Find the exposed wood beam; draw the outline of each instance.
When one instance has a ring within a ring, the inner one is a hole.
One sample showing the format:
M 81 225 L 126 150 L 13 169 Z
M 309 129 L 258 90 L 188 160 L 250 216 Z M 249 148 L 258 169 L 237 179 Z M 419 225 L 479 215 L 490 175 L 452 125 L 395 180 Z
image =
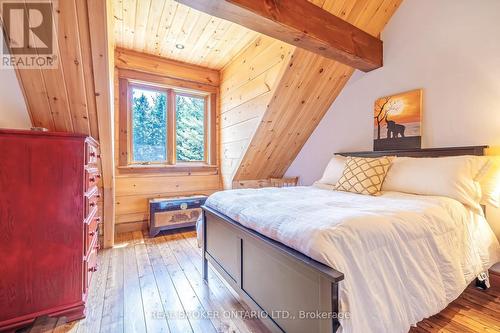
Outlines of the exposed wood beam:
M 366 72 L 382 67 L 383 52 L 382 41 L 351 24 L 306 0 L 175 0 L 181 3 L 214 16 L 231 21 L 285 42 L 321 55 Z

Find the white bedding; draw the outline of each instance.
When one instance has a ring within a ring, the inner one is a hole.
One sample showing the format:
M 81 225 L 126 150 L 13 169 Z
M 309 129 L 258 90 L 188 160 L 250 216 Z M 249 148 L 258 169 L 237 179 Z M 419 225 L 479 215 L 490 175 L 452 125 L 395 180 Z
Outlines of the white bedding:
M 465 288 L 477 275 L 499 260 L 499 244 L 485 218 L 452 199 L 442 197 L 420 196 L 395 192 L 387 192 L 377 197 L 335 191 L 313 187 L 291 187 L 287 188 L 248 189 L 218 192 L 210 196 L 206 205 L 251 228 L 344 273 L 345 279 L 340 285 L 340 312 L 350 312 L 350 319 L 340 320 L 344 333 L 374 332 L 407 333 L 410 326 L 423 319 L 439 312 L 462 293 Z

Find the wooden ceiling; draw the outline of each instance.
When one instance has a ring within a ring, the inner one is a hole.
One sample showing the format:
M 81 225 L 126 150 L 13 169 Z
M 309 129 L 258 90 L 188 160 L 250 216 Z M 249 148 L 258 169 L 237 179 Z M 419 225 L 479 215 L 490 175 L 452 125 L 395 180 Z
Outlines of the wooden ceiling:
M 260 34 L 233 23 L 198 11 L 172 0 L 113 0 L 114 10 L 114 24 L 116 47 L 135 50 L 214 69 L 221 69 Z M 176 47 L 182 45 L 183 49 Z

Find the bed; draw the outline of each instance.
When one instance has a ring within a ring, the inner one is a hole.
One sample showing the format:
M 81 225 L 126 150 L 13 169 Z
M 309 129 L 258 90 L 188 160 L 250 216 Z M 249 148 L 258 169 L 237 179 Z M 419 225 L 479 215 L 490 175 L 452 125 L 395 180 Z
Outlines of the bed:
M 250 306 L 272 332 L 405 332 L 411 324 L 440 311 L 463 291 L 466 286 L 481 272 L 488 268 L 498 246 L 492 239 L 492 233 L 482 213 L 468 209 L 458 202 L 449 198 L 388 192 L 378 197 L 364 196 L 315 187 L 278 188 L 219 192 L 211 196 L 204 207 L 203 240 L 204 279 L 208 279 L 208 262 Z M 380 152 L 346 153 L 342 155 L 370 157 L 383 155 L 422 157 L 473 155 L 483 155 L 485 147 L 468 147 Z

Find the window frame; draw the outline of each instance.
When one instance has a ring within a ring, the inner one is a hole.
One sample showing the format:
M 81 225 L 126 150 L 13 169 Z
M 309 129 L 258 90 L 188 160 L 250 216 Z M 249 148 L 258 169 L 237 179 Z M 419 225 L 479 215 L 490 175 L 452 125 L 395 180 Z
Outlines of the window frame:
M 217 88 L 194 83 L 171 79 L 155 75 L 127 70 L 125 73 L 119 72 L 118 80 L 119 100 L 118 130 L 119 169 L 130 169 L 139 170 L 158 169 L 180 171 L 217 170 L 216 124 Z M 132 90 L 135 87 L 142 89 L 167 93 L 167 103 L 166 118 L 167 122 L 166 137 L 166 160 L 146 162 L 133 161 L 133 145 L 132 140 L 133 136 L 132 111 Z M 204 123 L 204 159 L 200 161 L 177 161 L 176 104 L 176 95 L 200 98 L 205 98 Z
M 133 138 L 134 134 L 133 129 L 133 112 L 132 108 L 133 100 L 133 94 L 132 92 L 134 88 L 138 88 L 142 90 L 147 90 L 151 91 L 162 92 L 166 94 L 167 97 L 167 105 L 170 97 L 169 93 L 169 89 L 161 87 L 157 87 L 134 81 L 130 82 L 130 80 L 127 84 L 128 93 L 127 110 L 128 114 L 129 113 L 128 117 L 129 121 L 127 127 L 129 135 L 127 142 L 128 152 L 129 150 L 127 165 L 143 165 L 160 164 L 164 164 L 168 162 L 169 156 L 169 139 L 168 132 L 169 130 L 168 105 L 167 106 L 166 115 L 166 122 L 167 126 L 166 131 L 166 144 L 165 146 L 166 150 L 165 154 L 166 158 L 165 160 L 153 161 L 134 161 L 133 158 L 134 153 L 133 142 Z
M 203 94 L 183 91 L 172 89 L 173 105 L 172 111 L 174 114 L 173 118 L 176 123 L 177 119 L 176 120 L 177 113 L 177 96 L 181 96 L 195 98 L 200 98 L 204 99 L 204 151 L 204 159 L 200 161 L 181 161 L 180 164 L 187 163 L 204 163 L 208 164 L 209 160 L 209 133 L 209 127 L 208 129 L 210 114 L 210 109 L 209 105 L 210 101 L 210 95 L 205 93 Z M 179 164 L 177 161 L 177 132 L 176 127 L 177 123 L 174 124 L 173 134 L 175 138 L 173 141 L 173 156 L 175 164 Z

